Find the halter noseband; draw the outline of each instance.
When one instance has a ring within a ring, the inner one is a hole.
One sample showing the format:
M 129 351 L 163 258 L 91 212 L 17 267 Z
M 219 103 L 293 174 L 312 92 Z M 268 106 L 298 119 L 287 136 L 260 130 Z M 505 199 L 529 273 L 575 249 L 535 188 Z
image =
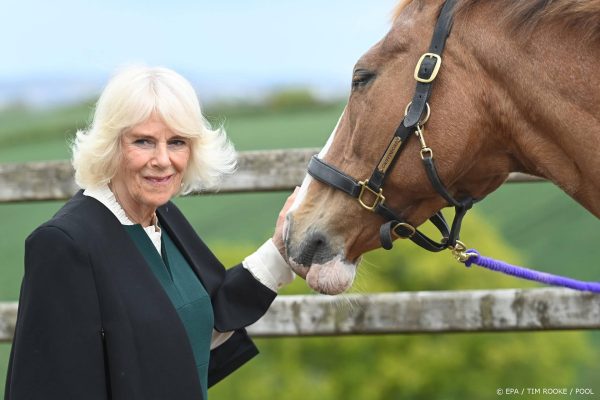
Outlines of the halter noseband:
M 415 69 L 414 77 L 417 82 L 415 93 L 411 102 L 406 108 L 404 118 L 396 130 L 390 143 L 370 177 L 363 181 L 358 181 L 313 155 L 308 166 L 308 173 L 316 179 L 348 194 L 357 199 L 362 207 L 381 216 L 388 221 L 380 227 L 380 238 L 383 249 L 391 249 L 394 235 L 400 238 L 408 238 L 426 250 L 437 252 L 460 245 L 459 236 L 462 221 L 466 213 L 472 206 L 475 200 L 471 196 L 459 201 L 452 196 L 441 181 L 437 172 L 433 157 L 433 151 L 426 144 L 424 136 L 424 125 L 430 116 L 430 109 L 427 102 L 431 92 L 432 86 L 441 66 L 441 56 L 452 25 L 452 11 L 455 0 L 446 0 L 438 18 L 428 52 L 422 55 Z M 407 140 L 413 134 L 418 137 L 421 146 L 420 155 L 428 177 L 435 190 L 451 205 L 455 207 L 455 216 L 450 229 L 440 210 L 429 219 L 442 234 L 442 239 L 439 243 L 429 238 L 407 222 L 385 204 L 385 198 L 383 194 L 383 185 L 391 167 L 405 147 Z M 365 196 L 371 197 L 370 202 Z

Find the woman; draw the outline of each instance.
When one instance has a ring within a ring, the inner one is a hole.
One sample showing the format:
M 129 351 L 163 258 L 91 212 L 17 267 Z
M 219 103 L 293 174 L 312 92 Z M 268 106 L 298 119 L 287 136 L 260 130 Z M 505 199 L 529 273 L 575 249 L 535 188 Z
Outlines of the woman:
M 186 80 L 171 70 L 160 68 L 133 67 L 120 72 L 108 83 L 97 104 L 93 121 L 88 130 L 78 132 L 72 147 L 76 181 L 83 189 L 65 204 L 52 219 L 39 227 L 26 240 L 24 278 L 21 291 L 17 323 L 8 372 L 6 399 L 206 399 L 208 387 L 220 380 L 254 356 L 258 352 L 243 328 L 263 316 L 276 295 L 276 290 L 293 279 L 293 275 L 280 253 L 283 216 L 289 200 L 279 216 L 273 238 L 236 267 L 226 270 L 199 238 L 183 215 L 170 200 L 174 195 L 215 186 L 222 174 L 232 172 L 235 166 L 235 153 L 222 130 L 211 130 L 203 116 L 194 90 Z

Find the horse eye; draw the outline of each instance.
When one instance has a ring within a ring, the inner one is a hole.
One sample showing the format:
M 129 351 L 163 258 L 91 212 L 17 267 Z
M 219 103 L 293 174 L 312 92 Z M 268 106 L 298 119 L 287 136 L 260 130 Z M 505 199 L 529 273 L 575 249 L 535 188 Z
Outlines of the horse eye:
M 375 77 L 375 73 L 371 71 L 359 69 L 358 69 L 354 71 L 354 72 L 352 80 L 352 89 L 357 89 L 364 86 L 370 82 Z

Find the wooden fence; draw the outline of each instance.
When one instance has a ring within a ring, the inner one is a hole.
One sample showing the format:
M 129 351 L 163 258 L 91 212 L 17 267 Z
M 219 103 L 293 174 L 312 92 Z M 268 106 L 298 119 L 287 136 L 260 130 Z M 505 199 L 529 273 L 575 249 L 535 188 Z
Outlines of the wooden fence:
M 241 152 L 238 159 L 239 163 L 238 171 L 234 174 L 225 178 L 218 193 L 234 193 L 268 191 L 290 190 L 301 183 L 302 179 L 306 173 L 306 167 L 311 156 L 317 153 L 319 149 L 292 149 L 288 150 L 256 151 Z M 73 180 L 73 169 L 68 161 L 51 161 L 47 162 L 38 162 L 7 164 L 0 164 L 0 203 L 48 200 L 64 200 L 72 196 L 78 189 Z M 522 182 L 543 181 L 540 178 L 523 174 L 511 174 L 509 182 Z
M 249 329 L 252 334 L 259 337 L 400 333 L 433 333 L 450 332 L 600 329 L 600 295 L 555 288 L 521 290 L 451 291 L 339 295 L 335 297 L 319 295 L 279 296 L 266 315 Z M 238 172 L 224 180 L 219 193 L 290 190 L 300 183 L 306 172 L 306 165 L 317 149 L 284 150 L 244 152 L 240 153 Z M 73 171 L 68 161 L 54 161 L 0 165 L 0 203 L 67 199 L 78 190 L 72 178 Z M 0 303 L 0 341 L 11 341 L 16 320 L 17 302 Z M 541 179 L 523 174 L 511 174 L 508 182 L 522 182 L 541 181 Z

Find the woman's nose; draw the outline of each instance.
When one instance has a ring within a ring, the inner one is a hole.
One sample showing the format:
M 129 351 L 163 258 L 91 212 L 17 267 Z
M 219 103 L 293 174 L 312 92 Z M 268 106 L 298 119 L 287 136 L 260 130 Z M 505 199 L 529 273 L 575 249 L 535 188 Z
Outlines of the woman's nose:
M 168 148 L 167 144 L 160 143 L 155 147 L 154 160 L 154 164 L 159 167 L 164 168 L 170 166 L 171 164 Z

